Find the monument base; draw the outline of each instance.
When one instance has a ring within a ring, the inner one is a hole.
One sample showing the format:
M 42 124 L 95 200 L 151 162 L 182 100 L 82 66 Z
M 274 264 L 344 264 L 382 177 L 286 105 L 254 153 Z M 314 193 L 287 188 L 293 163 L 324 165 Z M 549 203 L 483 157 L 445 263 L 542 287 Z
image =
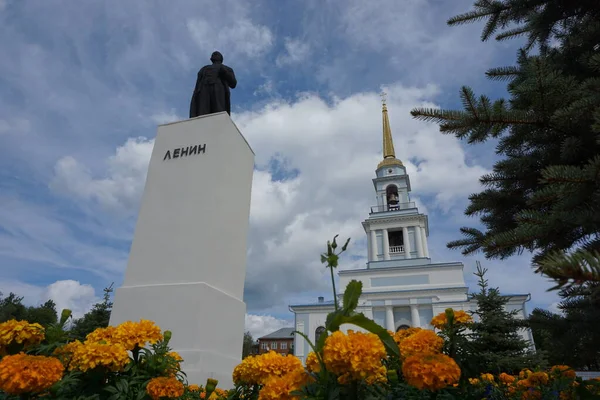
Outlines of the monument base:
M 203 282 L 163 284 L 119 287 L 115 293 L 115 306 L 111 314 L 110 324 L 114 326 L 128 320 L 135 321 L 145 319 L 153 321 L 164 330 L 172 331 L 170 347 L 184 358 L 181 369 L 186 373 L 188 383 L 204 385 L 207 378 L 219 379 L 219 388 L 228 389 L 233 388 L 232 371 L 241 360 L 245 315 L 245 303 Z

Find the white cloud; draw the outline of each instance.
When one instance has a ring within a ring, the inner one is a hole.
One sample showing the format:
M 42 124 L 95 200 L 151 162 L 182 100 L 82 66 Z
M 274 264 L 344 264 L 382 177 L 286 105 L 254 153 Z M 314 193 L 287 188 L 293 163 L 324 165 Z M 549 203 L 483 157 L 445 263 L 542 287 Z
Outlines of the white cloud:
M 86 200 L 92 200 L 107 208 L 129 212 L 136 209 L 140 195 L 143 190 L 149 161 L 154 141 L 143 138 L 132 138 L 116 149 L 116 153 L 107 160 L 107 177 L 98 179 L 93 177 L 87 167 L 70 156 L 63 157 L 56 163 L 54 178 L 51 183 L 51 187 L 56 190 L 62 191 Z
M 331 104 L 314 94 L 303 94 L 294 102 L 276 101 L 259 110 L 233 115 L 236 122 L 257 153 L 251 204 L 251 228 L 246 286 L 246 299 L 252 310 L 271 307 L 287 298 L 309 291 L 328 290 L 329 285 L 325 270 L 318 259 L 326 240 L 338 233 L 357 242 L 365 237 L 360 221 L 365 218 L 374 199 L 371 181 L 376 166 L 381 157 L 381 115 L 379 94 L 366 92 L 332 100 Z M 397 154 L 407 167 L 416 201 L 422 204 L 418 196 L 429 196 L 435 199 L 428 207 L 447 213 L 461 213 L 454 207 L 479 187 L 478 177 L 487 170 L 477 165 L 467 165 L 465 151 L 454 137 L 440 135 L 437 126 L 421 123 L 410 118 L 409 110 L 417 105 L 436 106 L 425 100 L 438 92 L 436 87 L 408 88 L 398 85 L 387 87 L 390 116 Z M 52 187 L 81 199 L 95 201 L 109 209 L 135 213 L 142 192 L 153 141 L 140 138 L 129 140 L 108 159 L 106 172 L 96 179 L 84 164 L 66 156 L 57 163 Z M 274 159 L 284 169 L 298 170 L 299 174 L 277 181 L 267 169 Z M 430 230 L 439 230 L 437 221 L 430 221 Z M 360 256 L 363 249 L 359 247 L 355 250 Z M 360 265 L 360 260 L 352 263 L 354 267 Z M 417 166 L 410 160 L 418 160 Z
M 251 333 L 254 340 L 271 333 L 279 329 L 286 327 L 292 327 L 293 323 L 289 321 L 276 318 L 272 316 L 266 315 L 260 315 L 246 314 L 245 319 L 245 329 Z
M 23 303 L 32 306 L 36 306 L 41 304 L 50 299 L 55 302 L 58 317 L 64 308 L 72 311 L 73 318 L 80 318 L 93 307 L 92 306 L 100 300 L 96 295 L 93 287 L 88 284 L 83 284 L 74 280 L 65 280 L 57 281 L 45 287 L 27 284 L 19 281 L 4 281 L 0 283 L 0 291 L 5 296 L 12 292 L 19 296 L 23 297 Z
M 287 37 L 284 39 L 285 53 L 279 55 L 276 60 L 276 65 L 282 67 L 282 66 L 294 64 L 302 62 L 309 56 L 310 52 L 310 45 L 305 41 L 301 39 L 296 39 Z

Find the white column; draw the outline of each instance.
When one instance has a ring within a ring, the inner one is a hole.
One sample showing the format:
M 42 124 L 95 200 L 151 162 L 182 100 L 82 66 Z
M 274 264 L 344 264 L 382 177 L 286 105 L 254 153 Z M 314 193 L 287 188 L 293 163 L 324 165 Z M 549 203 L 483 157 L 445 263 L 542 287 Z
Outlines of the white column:
M 377 248 L 376 231 L 371 229 L 370 234 L 370 239 L 371 249 L 370 247 L 371 253 L 371 259 L 372 261 L 376 261 L 378 260 L 377 255 Z
M 418 225 L 414 227 L 415 229 L 415 238 L 417 250 L 417 257 L 420 258 L 424 257 L 423 247 L 422 242 L 421 228 Z
M 403 244 L 405 256 L 406 260 L 411 258 L 410 252 L 411 254 L 411 249 L 409 237 L 408 232 L 408 228 L 403 226 L 402 230 L 403 234 Z
M 420 327 L 420 317 L 418 307 L 419 306 L 415 304 L 411 304 L 410 306 L 412 327 Z
M 421 228 L 422 243 L 424 251 L 424 256 L 429 258 L 430 257 L 428 249 L 428 246 L 426 232 L 425 228 Z
M 383 250 L 384 260 L 390 260 L 389 238 L 387 228 L 382 230 L 383 240 Z
M 386 306 L 386 329 L 391 331 L 394 332 L 395 330 L 395 323 L 394 319 L 393 306 L 389 305 L 390 306 Z

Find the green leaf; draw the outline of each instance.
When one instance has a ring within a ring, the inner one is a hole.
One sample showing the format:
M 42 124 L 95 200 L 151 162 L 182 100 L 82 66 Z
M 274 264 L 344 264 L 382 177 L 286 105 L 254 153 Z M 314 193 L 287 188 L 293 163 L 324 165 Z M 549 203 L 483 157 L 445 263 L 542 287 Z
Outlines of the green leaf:
M 354 280 L 352 280 L 347 286 L 344 293 L 343 302 L 343 310 L 344 314 L 349 315 L 349 313 L 355 310 L 358 305 L 359 298 L 362 292 L 362 282 Z

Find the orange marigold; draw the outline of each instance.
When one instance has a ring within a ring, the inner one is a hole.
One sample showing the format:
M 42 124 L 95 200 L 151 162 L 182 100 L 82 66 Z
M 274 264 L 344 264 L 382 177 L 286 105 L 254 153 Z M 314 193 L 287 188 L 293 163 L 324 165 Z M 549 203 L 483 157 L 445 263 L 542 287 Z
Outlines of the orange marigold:
M 394 333 L 392 333 L 392 335 L 397 344 L 400 345 L 401 342 L 408 337 L 422 330 L 421 328 L 416 327 L 414 328 L 409 328 L 400 330 Z
M 327 338 L 323 350 L 323 360 L 327 369 L 338 376 L 338 381 L 343 384 L 350 382 L 348 381 L 362 380 L 369 384 L 373 384 L 379 382 L 385 382 L 387 379 L 387 373 L 386 368 L 382 365 L 382 361 L 386 356 L 385 348 L 377 335 L 370 333 L 355 332 L 350 329 L 347 334 L 337 331 Z
M 108 327 L 95 329 L 95 330 L 87 335 L 85 342 L 88 343 L 93 343 L 104 342 L 110 344 L 118 343 L 118 339 L 116 337 L 117 328 L 109 325 Z
M 492 374 L 488 373 L 484 373 L 480 375 L 481 382 L 482 381 L 492 383 L 496 382 L 495 381 L 494 377 Z
M 408 384 L 422 390 L 426 389 L 434 391 L 453 385 L 459 381 L 461 370 L 454 360 L 449 356 L 442 354 L 423 354 L 419 355 L 413 355 L 409 357 L 403 362 L 402 369 L 403 376 Z
M 21 344 L 25 347 L 38 344 L 45 339 L 45 330 L 39 323 L 30 323 L 26 321 L 18 321 L 13 319 L 2 323 L 0 323 L 0 347 L 5 347 L 14 344 Z
M 561 376 L 573 379 L 577 378 L 576 377 L 576 373 L 574 369 L 566 365 L 555 365 L 550 369 L 550 373 L 555 376 Z
M 460 324 L 465 325 L 473 322 L 471 315 L 466 312 L 462 310 L 453 310 L 454 316 L 454 324 Z M 447 317 L 445 312 L 444 312 L 437 315 L 431 320 L 430 324 L 438 329 L 444 329 L 448 323 Z
M 531 382 L 532 386 L 541 386 L 546 385 L 549 381 L 549 377 L 547 373 L 543 372 L 532 372 L 527 379 Z
M 16 395 L 28 393 L 40 393 L 45 391 L 61 379 L 64 371 L 64 367 L 58 359 L 51 357 L 27 355 L 23 353 L 6 356 L 0 361 L 0 389 L 6 393 Z
M 188 385 L 188 390 L 191 392 L 199 392 L 201 390 L 199 385 L 195 384 L 190 384 L 192 385 Z
M 321 368 L 319 361 L 315 352 L 310 352 L 307 357 L 306 360 L 306 367 L 308 371 L 316 373 L 319 373 Z
M 433 354 L 440 353 L 444 344 L 444 340 L 433 331 L 431 330 L 420 330 L 401 341 L 399 346 L 402 357 L 406 357 L 417 354 Z
M 501 373 L 499 376 L 499 381 L 503 383 L 508 385 L 514 383 L 514 382 L 516 379 L 516 377 L 512 375 L 510 375 L 506 373 Z
M 274 376 L 268 379 L 259 393 L 259 400 L 290 400 L 298 398 L 290 394 L 291 392 L 299 390 L 308 383 L 311 378 L 303 369 L 297 369 L 283 376 Z
M 146 391 L 150 397 L 154 400 L 159 400 L 165 398 L 178 398 L 184 394 L 184 386 L 182 382 L 173 377 L 158 377 L 150 380 L 146 388 Z
M 283 376 L 295 370 L 299 369 L 303 370 L 302 362 L 296 357 L 292 355 L 285 356 L 272 351 L 256 356 L 246 357 L 241 363 L 236 366 L 233 372 L 233 379 L 234 383 L 257 384 L 264 384 L 270 377 L 277 376 Z
M 84 372 L 100 366 L 107 368 L 113 371 L 121 371 L 130 361 L 129 355 L 126 349 L 121 344 L 113 344 L 95 343 L 86 343 L 80 346 L 75 347 L 73 353 L 69 366 L 69 370 L 78 370 Z

